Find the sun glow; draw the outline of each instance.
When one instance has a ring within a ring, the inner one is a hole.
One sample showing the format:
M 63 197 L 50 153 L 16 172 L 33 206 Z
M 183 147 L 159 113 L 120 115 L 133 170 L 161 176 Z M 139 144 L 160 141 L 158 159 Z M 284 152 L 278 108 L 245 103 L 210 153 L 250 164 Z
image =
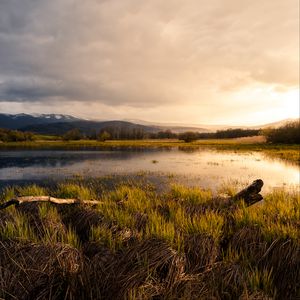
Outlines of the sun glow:
M 243 124 L 254 125 L 258 125 L 275 122 L 280 120 L 293 118 L 299 118 L 299 88 L 293 88 L 289 89 L 283 88 L 279 88 L 275 86 L 259 85 L 240 90 L 239 92 L 234 94 L 234 97 L 228 95 L 230 102 L 234 104 L 231 106 L 236 108 L 232 117 L 232 123 L 238 125 Z M 243 111 L 240 116 L 236 117 L 238 111 Z M 241 108 L 241 103 L 246 103 Z M 248 113 L 244 112 L 248 109 Z
M 275 94 L 279 94 L 279 98 L 281 95 L 283 104 L 282 106 L 283 112 L 282 110 L 282 115 L 286 116 L 290 118 L 299 118 L 299 110 L 300 112 L 299 103 L 299 89 L 294 89 L 284 93 L 277 93 Z
M 268 118 L 272 118 L 272 120 L 279 120 L 291 118 L 299 118 L 299 89 L 292 89 L 285 92 L 278 92 L 275 90 L 270 91 L 270 97 L 272 100 L 270 107 L 266 113 L 265 117 Z

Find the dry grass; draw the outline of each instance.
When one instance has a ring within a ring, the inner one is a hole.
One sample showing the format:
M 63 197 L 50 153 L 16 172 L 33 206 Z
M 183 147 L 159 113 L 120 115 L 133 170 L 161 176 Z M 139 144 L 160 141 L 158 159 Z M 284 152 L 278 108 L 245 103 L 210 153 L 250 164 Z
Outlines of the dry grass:
M 300 295 L 300 200 L 298 192 L 276 191 L 266 196 L 263 204 L 247 208 L 240 202 L 233 211 L 227 209 L 223 199 L 213 199 L 210 191 L 176 185 L 170 187 L 168 192 L 161 194 L 156 193 L 151 189 L 130 185 L 121 184 L 113 190 L 98 194 L 96 185 L 80 182 L 77 185 L 74 181 L 43 189 L 39 186 L 15 187 L 4 191 L 1 197 L 3 202 L 16 194 L 21 195 L 46 193 L 59 196 L 85 198 L 99 198 L 99 205 L 88 207 L 82 205 L 24 204 L 16 208 L 12 207 L 0 212 L 0 298 L 9 299 L 297 299 Z M 227 190 L 233 190 L 232 186 L 223 188 Z
M 248 144 L 255 143 L 266 143 L 266 139 L 265 136 L 252 136 L 250 137 L 244 137 L 233 139 L 234 140 L 239 143 L 244 143 Z

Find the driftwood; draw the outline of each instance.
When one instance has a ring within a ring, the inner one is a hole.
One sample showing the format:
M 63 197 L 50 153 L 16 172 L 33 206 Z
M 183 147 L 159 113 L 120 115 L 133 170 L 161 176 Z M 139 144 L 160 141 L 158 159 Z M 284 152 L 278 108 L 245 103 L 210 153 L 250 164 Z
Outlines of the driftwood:
M 258 180 L 253 181 L 253 183 L 244 189 L 242 190 L 234 196 L 232 197 L 231 201 L 235 202 L 239 200 L 243 199 L 246 205 L 246 206 L 250 206 L 262 200 L 263 198 L 261 194 L 259 194 L 262 188 L 264 183 L 263 182 L 261 179 L 256 179 Z
M 23 203 L 36 202 L 48 202 L 56 204 L 85 204 L 96 205 L 100 203 L 101 203 L 101 201 L 93 200 L 89 200 L 69 199 L 64 199 L 56 198 L 49 196 L 24 196 L 22 197 L 17 197 L 8 201 L 9 202 L 4 203 L 0 205 L 0 210 L 4 209 L 12 205 L 19 205 Z
M 19 205 L 23 203 L 36 202 L 48 202 L 56 204 L 83 204 L 96 205 L 102 202 L 95 200 L 90 200 L 68 199 L 64 199 L 56 198 L 49 196 L 24 196 L 22 197 L 17 197 L 6 202 L 0 205 L 0 210 L 4 209 L 12 205 Z M 246 205 L 250 206 L 262 200 L 264 198 L 259 194 L 264 183 L 261 179 L 257 179 L 249 186 L 242 190 L 234 196 L 229 199 L 230 203 L 233 204 L 237 202 L 242 199 L 244 200 Z

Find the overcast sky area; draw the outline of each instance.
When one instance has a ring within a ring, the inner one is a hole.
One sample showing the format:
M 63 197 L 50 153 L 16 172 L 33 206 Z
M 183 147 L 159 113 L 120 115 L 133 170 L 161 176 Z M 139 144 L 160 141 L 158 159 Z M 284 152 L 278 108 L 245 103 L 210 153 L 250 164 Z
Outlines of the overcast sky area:
M 299 116 L 299 4 L 297 0 L 124 0 L 0 0 L 0 111 L 6 113 L 62 113 L 90 119 L 139 119 L 157 122 L 169 122 L 192 124 L 224 124 L 241 125 L 260 124 Z

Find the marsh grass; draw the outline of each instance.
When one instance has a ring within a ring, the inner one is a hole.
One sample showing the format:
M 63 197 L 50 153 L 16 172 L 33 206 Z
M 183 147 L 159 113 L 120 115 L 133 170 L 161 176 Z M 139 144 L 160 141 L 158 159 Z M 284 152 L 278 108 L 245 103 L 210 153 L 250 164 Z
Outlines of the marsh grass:
M 17 240 L 21 242 L 24 241 L 31 241 L 36 242 L 37 238 L 32 228 L 31 228 L 27 217 L 20 213 L 15 209 L 11 209 L 9 213 L 10 217 L 11 217 L 10 220 L 6 220 L 5 225 L 0 227 L 0 233 L 1 239 L 6 240 Z
M 203 204 L 209 201 L 211 201 L 212 197 L 212 193 L 208 190 L 204 190 L 200 188 L 194 187 L 188 188 L 182 185 L 177 184 L 173 184 L 171 190 L 171 196 L 175 201 L 180 202 L 184 205 L 192 206 L 194 205 Z
M 32 184 L 34 185 L 30 185 L 21 187 L 16 186 L 6 187 L 2 190 L 0 198 L 0 201 L 7 201 L 17 196 L 39 196 L 47 194 L 47 192 L 45 188 Z
M 73 198 L 81 200 L 88 199 L 95 199 L 96 197 L 94 191 L 85 186 L 72 183 L 62 183 L 58 185 L 58 187 L 56 193 L 57 196 L 63 198 Z
M 78 205 L 70 206 L 34 203 L 30 206 L 11 207 L 0 213 L 0 297 L 8 299 L 153 299 L 294 299 L 300 296 L 300 235 L 299 231 L 300 203 L 298 191 L 277 190 L 267 195 L 261 204 L 246 208 L 242 201 L 232 209 L 226 209 L 223 198 L 213 198 L 211 191 L 177 185 L 173 185 L 164 193 L 158 193 L 148 186 L 120 183 L 111 190 L 107 190 L 100 194 L 96 183 L 77 180 L 61 183 L 53 187 L 40 187 L 35 185 L 5 189 L 1 195 L 2 202 L 16 195 L 39 195 L 45 193 L 62 197 L 74 197 L 80 199 L 99 199 L 99 203 L 93 207 Z M 222 190 L 231 195 L 234 191 L 234 186 L 224 186 Z
M 299 219 L 300 221 L 300 198 L 296 191 L 289 192 L 287 198 L 287 193 L 283 189 L 277 190 L 265 197 L 263 205 L 251 208 L 247 208 L 243 206 L 239 209 L 235 211 L 234 216 L 237 226 L 242 228 L 247 226 L 252 227 L 259 227 L 266 240 L 272 240 L 276 238 L 287 238 L 295 240 L 300 240 Z

